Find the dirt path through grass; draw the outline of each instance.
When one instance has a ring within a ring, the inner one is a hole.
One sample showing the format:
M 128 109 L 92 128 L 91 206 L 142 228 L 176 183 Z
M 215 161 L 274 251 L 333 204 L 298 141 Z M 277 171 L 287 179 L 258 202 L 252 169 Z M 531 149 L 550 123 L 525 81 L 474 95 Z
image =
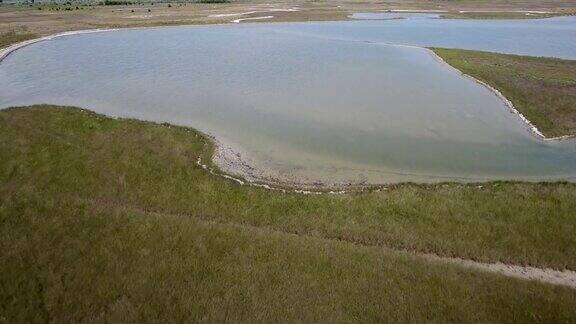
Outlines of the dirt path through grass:
M 381 247 L 385 250 L 392 253 L 397 253 L 427 260 L 428 262 L 453 264 L 458 266 L 502 275 L 527 280 L 533 280 L 545 283 L 570 287 L 576 289 L 576 271 L 566 270 L 561 271 L 548 268 L 541 268 L 526 266 L 501 263 L 502 262 L 493 263 L 479 262 L 472 260 L 453 257 L 444 257 L 434 254 L 417 252 L 386 247 Z M 229 221 L 225 221 L 199 217 L 195 215 L 187 214 L 176 214 L 147 210 L 126 204 L 98 199 L 79 199 L 84 203 L 98 207 L 104 205 L 118 209 L 146 214 L 152 214 L 156 216 L 164 216 L 193 218 L 201 222 L 217 225 L 221 225 L 266 232 L 270 234 L 288 235 L 303 238 L 318 238 L 309 234 L 293 233 L 268 227 L 257 226 Z M 370 247 L 373 245 L 348 241 L 344 239 L 332 238 L 322 238 L 322 240 L 329 241 L 336 241 L 366 247 Z
M 551 284 L 566 286 L 576 289 L 576 271 L 572 271 L 568 270 L 560 271 L 547 268 L 539 268 L 499 263 L 485 263 L 457 258 L 440 257 L 432 254 L 416 254 L 417 256 L 425 258 L 433 262 L 440 262 L 454 264 L 461 266 L 503 275 L 528 280 L 535 280 Z

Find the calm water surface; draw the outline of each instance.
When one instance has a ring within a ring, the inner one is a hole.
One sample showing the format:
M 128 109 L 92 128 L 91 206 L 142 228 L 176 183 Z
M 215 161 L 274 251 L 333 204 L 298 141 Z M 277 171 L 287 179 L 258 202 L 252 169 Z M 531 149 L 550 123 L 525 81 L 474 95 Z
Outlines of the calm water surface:
M 214 135 L 240 153 L 244 159 L 268 176 L 286 180 L 322 181 L 327 184 L 347 182 L 379 183 L 405 181 L 477 180 L 496 179 L 574 179 L 576 175 L 576 141 L 544 142 L 531 135 L 521 121 L 490 91 L 435 60 L 427 50 L 390 44 L 468 48 L 523 54 L 576 58 L 576 18 L 565 17 L 539 20 L 442 20 L 418 16 L 404 19 L 309 23 L 225 25 L 141 29 L 64 37 L 38 43 L 15 52 L 0 64 L 0 107 L 45 103 L 82 106 L 108 115 L 170 122 L 194 127 Z

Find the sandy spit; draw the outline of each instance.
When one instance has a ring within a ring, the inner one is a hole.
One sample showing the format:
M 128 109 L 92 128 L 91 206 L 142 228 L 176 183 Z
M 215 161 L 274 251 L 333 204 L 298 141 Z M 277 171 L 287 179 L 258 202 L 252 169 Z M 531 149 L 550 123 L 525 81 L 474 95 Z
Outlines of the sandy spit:
M 264 16 L 260 17 L 244 18 L 237 19 L 230 21 L 233 23 L 239 23 L 243 21 L 251 20 L 255 20 L 268 19 L 274 18 L 274 16 Z
M 241 16 L 258 13 L 280 12 L 295 12 L 300 11 L 300 9 L 295 7 L 294 8 L 282 9 L 278 8 L 274 8 L 263 10 L 259 10 L 244 12 L 237 13 L 219 14 L 213 14 L 208 16 L 208 17 L 213 18 L 232 17 L 237 16 Z
M 39 38 L 28 40 L 14 44 L 5 48 L 0 49 L 0 62 L 13 52 L 19 49 L 24 47 L 41 41 L 50 40 L 55 38 L 73 35 L 94 33 L 101 32 L 115 31 L 119 29 L 91 29 L 89 30 L 83 30 L 64 32 L 51 35 Z

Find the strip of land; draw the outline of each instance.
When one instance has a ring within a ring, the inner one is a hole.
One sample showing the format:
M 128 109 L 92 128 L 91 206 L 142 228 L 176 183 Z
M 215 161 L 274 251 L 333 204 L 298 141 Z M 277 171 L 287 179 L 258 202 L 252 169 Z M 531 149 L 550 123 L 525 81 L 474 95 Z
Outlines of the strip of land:
M 14 38 L 6 37 L 14 42 L 8 44 L 8 46 L 1 48 L 0 46 L 0 63 L 9 55 L 13 52 L 23 47 L 39 42 L 56 38 L 65 36 L 83 34 L 93 33 L 100 32 L 115 31 L 115 29 L 94 29 L 90 30 L 83 30 L 64 32 L 47 36 L 41 37 L 34 37 L 34 34 L 22 34 Z M 9 32 L 4 34 L 0 34 L 0 39 L 7 34 L 9 35 L 13 32 Z
M 462 72 L 479 80 L 498 90 L 506 98 L 511 101 L 515 108 L 523 115 L 545 136 L 551 138 L 571 137 L 576 135 L 576 61 L 551 58 L 523 56 L 466 50 L 433 48 L 433 51 L 445 61 Z
M 424 0 L 395 0 L 383 2 L 372 0 L 363 1 L 325 0 L 285 1 L 276 0 L 264 1 L 220 1 L 216 3 L 139 1 L 126 1 L 126 6 L 120 1 L 107 1 L 115 5 L 99 5 L 100 1 L 87 1 L 54 3 L 38 2 L 34 4 L 8 5 L 0 5 L 0 30 L 29 33 L 44 36 L 74 30 L 175 25 L 206 24 L 229 23 L 232 19 L 251 18 L 251 22 L 258 22 L 254 18 L 269 16 L 274 18 L 259 20 L 276 22 L 297 21 L 306 21 L 347 20 L 354 12 L 380 12 L 390 10 L 417 11 L 430 11 L 437 12 L 448 18 L 488 18 L 493 19 L 539 18 L 560 15 L 576 14 L 576 4 L 569 0 L 552 0 L 542 1 L 519 0 L 515 1 L 497 0 L 462 0 L 458 1 Z M 230 18 L 237 13 L 248 13 L 242 17 Z
M 452 264 L 434 262 L 406 253 L 412 251 L 490 262 L 499 262 L 576 270 L 575 184 L 494 183 L 479 185 L 442 184 L 425 186 L 404 184 L 381 192 L 335 195 L 305 195 L 276 192 L 245 186 L 214 176 L 195 164 L 199 156 L 208 160 L 213 150 L 202 134 L 188 128 L 132 120 L 112 119 L 80 109 L 49 106 L 37 106 L 0 111 L 0 249 L 0 261 L 4 266 L 0 280 L 0 311 L 8 321 L 43 319 L 63 321 L 159 318 L 165 320 L 203 319 L 208 320 L 363 320 L 424 320 L 450 318 L 460 321 L 489 321 L 530 320 L 569 321 L 575 319 L 576 290 L 500 276 Z
M 169 3 L 159 3 L 155 9 L 160 11 L 154 19 L 152 15 L 136 20 L 122 16 L 128 11 L 136 11 L 151 7 L 152 3 L 140 2 L 125 6 L 98 6 L 90 5 L 76 7 L 63 13 L 36 12 L 31 9 L 46 9 L 54 11 L 59 5 L 40 5 L 36 7 L 0 6 L 0 28 L 6 32 L 0 33 L 0 58 L 11 51 L 9 45 L 82 29 L 112 28 L 186 24 L 199 24 L 250 21 L 291 21 L 348 19 L 350 13 L 365 10 L 382 10 L 382 4 L 367 2 L 362 5 L 346 3 L 331 6 L 323 2 L 305 2 L 297 3 L 278 2 L 246 3 L 241 2 L 212 4 L 198 3 L 181 3 L 173 5 Z M 464 73 L 492 87 L 512 103 L 514 107 L 537 134 L 551 139 L 576 136 L 576 61 L 453 49 L 433 48 L 434 52 L 446 62 Z M 443 16 L 455 18 L 483 18 L 476 15 L 487 14 L 486 18 L 523 18 L 532 16 L 576 13 L 576 7 L 572 7 L 570 2 L 557 1 L 548 5 L 539 1 L 539 7 L 532 3 L 517 2 L 505 4 L 494 0 L 469 3 L 465 1 L 447 7 L 448 4 L 437 4 L 433 10 L 429 3 L 390 4 L 389 7 L 410 9 L 391 9 L 401 11 L 419 10 L 433 12 L 444 12 Z M 190 14 L 194 19 L 179 19 Z M 242 18 L 230 19 L 240 14 Z

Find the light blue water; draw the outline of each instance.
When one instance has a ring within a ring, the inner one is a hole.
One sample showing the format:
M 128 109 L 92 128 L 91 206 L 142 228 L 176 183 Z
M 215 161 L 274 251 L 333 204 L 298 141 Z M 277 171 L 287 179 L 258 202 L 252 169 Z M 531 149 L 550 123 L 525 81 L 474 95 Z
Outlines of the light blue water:
M 283 25 L 275 30 L 313 37 L 410 45 L 428 47 L 443 47 L 473 49 L 516 54 L 522 54 L 536 56 L 548 56 L 572 59 L 576 59 L 576 16 L 567 16 L 544 19 L 488 20 L 458 19 L 434 19 L 435 14 L 421 14 L 412 17 L 409 13 L 380 13 L 375 16 L 387 18 L 390 14 L 407 18 L 404 19 L 392 19 L 357 21 L 298 24 Z
M 424 49 L 386 45 L 390 43 L 468 48 L 527 54 L 576 58 L 576 19 L 563 17 L 543 20 L 497 21 L 418 19 L 308 23 L 228 25 L 141 29 L 63 37 L 26 47 L 12 54 L 0 64 L 0 107 L 45 103 L 76 105 L 110 115 L 170 122 L 194 127 L 212 134 L 241 154 L 242 158 L 268 177 L 285 181 L 336 183 L 509 179 L 573 179 L 576 175 L 576 141 L 545 143 L 529 133 L 524 125 L 492 92 L 437 61 Z

